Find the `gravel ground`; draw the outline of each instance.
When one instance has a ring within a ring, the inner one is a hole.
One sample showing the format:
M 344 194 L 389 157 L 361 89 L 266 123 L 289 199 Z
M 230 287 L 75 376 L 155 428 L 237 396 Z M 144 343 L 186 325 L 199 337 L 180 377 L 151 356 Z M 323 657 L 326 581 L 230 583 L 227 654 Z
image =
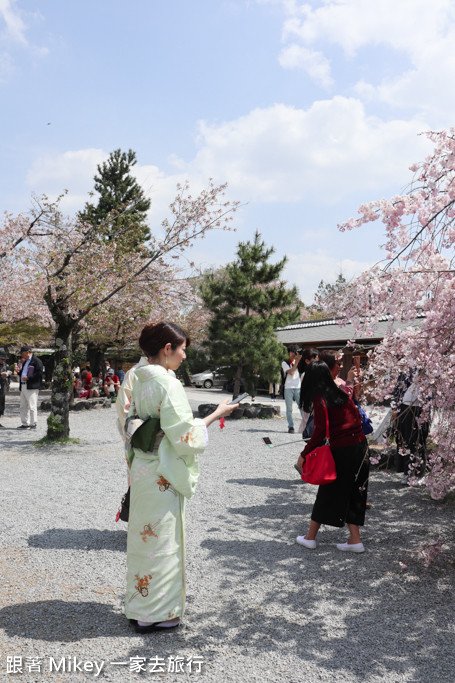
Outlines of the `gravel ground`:
M 228 421 L 224 430 L 211 426 L 209 446 L 201 460 L 202 475 L 195 498 L 187 505 L 187 610 L 183 626 L 176 632 L 137 636 L 122 614 L 125 574 L 126 525 L 113 521 L 127 481 L 114 408 L 71 413 L 71 436 L 81 439 L 79 444 L 38 449 L 32 443 L 45 434 L 45 413 L 36 432 L 18 430 L 18 395 L 8 394 L 1 449 L 0 616 L 0 676 L 3 680 L 68 682 L 97 678 L 107 681 L 149 680 L 181 681 L 199 679 L 205 683 L 275 681 L 314 683 L 324 681 L 411 683 L 455 680 L 454 625 L 454 570 L 447 550 L 428 569 L 414 556 L 422 541 L 442 537 L 453 548 L 453 500 L 441 505 L 431 500 L 423 489 L 400 488 L 400 475 L 373 472 L 370 482 L 370 503 L 363 539 L 367 549 L 363 555 L 341 554 L 334 545 L 347 537 L 346 530 L 323 528 L 318 549 L 310 552 L 295 543 L 295 536 L 305 533 L 316 489 L 299 481 L 293 466 L 302 445 L 298 435 L 288 436 L 286 419 Z M 202 402 L 222 398 L 221 392 L 187 391 L 193 408 Z M 272 450 L 262 445 L 261 436 L 270 436 L 276 444 L 294 440 L 293 444 Z M 101 673 L 74 671 L 74 657 L 80 666 L 103 667 Z M 8 673 L 8 663 L 22 669 L 22 673 Z M 144 663 L 145 671 L 137 674 L 133 669 Z M 172 672 L 181 661 L 184 672 Z M 49 671 L 54 661 L 60 670 Z

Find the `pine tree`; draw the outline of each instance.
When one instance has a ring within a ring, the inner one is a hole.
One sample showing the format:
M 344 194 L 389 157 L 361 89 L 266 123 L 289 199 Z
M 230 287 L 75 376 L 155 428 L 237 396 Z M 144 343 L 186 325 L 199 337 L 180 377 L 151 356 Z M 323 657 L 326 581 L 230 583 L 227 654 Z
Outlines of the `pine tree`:
M 347 290 L 348 282 L 340 271 L 334 283 L 325 282 L 322 279 L 319 284 L 314 297 L 313 312 L 312 318 L 322 318 L 336 316 L 337 314 L 337 306 L 338 302 Z
M 95 189 L 100 196 L 97 204 L 86 203 L 84 210 L 77 215 L 80 220 L 92 226 L 99 228 L 100 239 L 105 242 L 116 241 L 119 248 L 126 252 L 135 250 L 150 238 L 150 232 L 146 222 L 146 215 L 152 202 L 147 199 L 142 188 L 130 173 L 131 169 L 137 162 L 135 152 L 130 149 L 127 153 L 118 149 L 111 152 L 107 161 L 97 167 L 99 174 L 94 176 Z
M 255 232 L 254 242 L 239 243 L 236 260 L 225 267 L 218 275 L 206 276 L 201 288 L 201 296 L 212 317 L 208 326 L 208 339 L 206 343 L 213 361 L 218 364 L 231 367 L 234 380 L 234 396 L 239 393 L 241 378 L 250 390 L 259 374 L 270 382 L 279 376 L 283 348 L 276 338 L 275 329 L 296 321 L 299 317 L 298 292 L 296 286 L 288 289 L 280 277 L 287 260 L 286 256 L 275 265 L 267 262 L 276 249 L 266 247 L 259 232 Z

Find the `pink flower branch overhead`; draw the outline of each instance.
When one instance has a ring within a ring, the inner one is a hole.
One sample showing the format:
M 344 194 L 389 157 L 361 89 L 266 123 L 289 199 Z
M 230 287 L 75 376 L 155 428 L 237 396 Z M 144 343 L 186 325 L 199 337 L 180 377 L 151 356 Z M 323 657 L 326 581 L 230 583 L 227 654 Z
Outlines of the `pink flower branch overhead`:
M 407 192 L 387 200 L 374 201 L 359 208 L 359 217 L 350 219 L 339 226 L 340 230 L 350 230 L 378 220 L 383 222 L 387 238 L 385 260 L 353 281 L 345 291 L 343 301 L 338 301 L 338 309 L 341 316 L 352 320 L 359 331 L 372 331 L 378 319 L 387 315 L 392 320 L 409 323 L 409 327 L 390 333 L 372 355 L 369 372 L 375 383 L 378 401 L 391 396 L 399 371 L 406 373 L 413 368 L 426 416 L 434 416 L 432 437 L 436 445 L 430 456 L 430 471 L 427 481 L 432 496 L 439 499 L 455 488 L 455 192 L 455 129 L 447 131 L 425 133 L 434 146 L 432 152 L 423 162 L 410 166 L 414 176 Z M 417 315 L 421 324 L 415 327 Z
M 38 322 L 49 326 L 51 319 L 42 297 L 39 273 L 30 257 L 29 249 L 33 240 L 37 243 L 47 236 L 47 227 L 43 210 L 37 210 L 33 216 L 21 214 L 17 216 L 5 212 L 0 222 L 0 278 L 3 296 L 0 305 L 0 324 L 6 324 L 13 325 L 22 321 Z M 34 306 L 30 308 L 30 301 L 34 301 Z

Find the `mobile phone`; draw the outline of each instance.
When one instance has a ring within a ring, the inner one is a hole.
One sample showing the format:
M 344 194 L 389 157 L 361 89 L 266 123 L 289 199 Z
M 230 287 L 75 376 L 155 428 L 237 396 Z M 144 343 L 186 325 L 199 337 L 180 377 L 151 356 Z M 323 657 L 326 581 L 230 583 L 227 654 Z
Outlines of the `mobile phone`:
M 246 398 L 246 397 L 250 395 L 246 392 L 241 394 L 227 404 L 230 405 L 238 403 Z
M 262 438 L 263 442 L 267 445 L 271 445 L 270 446 L 272 445 L 271 439 L 268 437 L 264 437 Z

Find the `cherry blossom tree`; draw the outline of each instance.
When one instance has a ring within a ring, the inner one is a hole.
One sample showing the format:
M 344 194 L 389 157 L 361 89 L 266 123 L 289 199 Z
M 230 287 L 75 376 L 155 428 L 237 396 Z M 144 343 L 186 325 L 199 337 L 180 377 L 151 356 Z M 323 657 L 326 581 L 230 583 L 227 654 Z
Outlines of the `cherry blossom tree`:
M 0 280 L 2 284 L 2 296 L 0 300 L 0 325 L 7 326 L 11 329 L 16 325 L 26 321 L 32 324 L 40 323 L 44 326 L 51 324 L 51 318 L 42 298 L 42 293 L 39 288 L 39 277 L 35 266 L 28 257 L 28 248 L 32 238 L 36 243 L 47 235 L 45 226 L 40 223 L 44 220 L 45 209 L 35 206 L 35 213 L 33 217 L 21 214 L 16 216 L 5 212 L 0 223 Z
M 162 296 L 171 298 L 171 287 L 164 293 L 163 278 L 169 280 L 175 269 L 175 261 L 187 248 L 211 229 L 232 229 L 233 214 L 238 206 L 224 198 L 225 185 L 215 185 L 211 180 L 209 186 L 195 197 L 190 196 L 188 184 L 177 186 L 177 194 L 170 206 L 170 218 L 163 220 L 161 236 L 152 237 L 145 248 L 139 248 L 133 253 L 124 252 L 121 228 L 117 220 L 115 239 L 100 239 L 100 231 L 113 236 L 108 219 L 96 226 L 76 220 L 70 220 L 64 217 L 55 204 L 50 204 L 45 198 L 35 203 L 30 220 L 43 230 L 38 236 L 28 235 L 27 261 L 35 274 L 37 291 L 43 292 L 43 298 L 55 327 L 56 347 L 55 366 L 51 396 L 51 414 L 48 420 L 48 438 L 56 440 L 69 436 L 69 404 L 72 388 L 71 361 L 72 335 L 82 322 L 97 311 L 106 313 L 115 297 L 125 296 L 124 303 L 129 304 L 129 294 L 133 295 L 132 284 L 143 281 L 146 276 L 155 283 Z M 118 315 L 128 317 L 128 311 L 117 310 Z M 150 304 L 154 301 L 152 289 Z
M 425 133 L 433 145 L 433 151 L 423 162 L 414 164 L 410 169 L 414 174 L 408 190 L 400 195 L 362 205 L 357 218 L 352 218 L 338 227 L 344 232 L 378 220 L 384 223 L 387 238 L 385 261 L 363 274 L 347 287 L 338 308 L 341 315 L 350 319 L 359 332 L 372 334 L 375 324 L 380 317 L 389 316 L 390 332 L 372 355 L 368 374 L 375 380 L 378 400 L 390 398 L 399 372 L 408 373 L 411 368 L 423 403 L 422 419 L 433 417 L 432 438 L 436 445 L 429 455 L 429 473 L 426 480 L 433 499 L 441 499 L 455 487 L 455 272 L 455 129 L 447 131 Z M 398 331 L 392 331 L 392 319 L 408 325 Z
M 88 358 L 92 368 L 101 367 L 104 354 L 109 347 L 116 349 L 120 352 L 129 347 L 136 345 L 141 330 L 146 323 L 155 320 L 171 319 L 179 324 L 186 319 L 189 310 L 193 311 L 199 302 L 185 273 L 174 266 L 168 266 L 146 270 L 102 306 L 92 310 L 81 322 L 77 331 L 78 343 L 87 346 Z

